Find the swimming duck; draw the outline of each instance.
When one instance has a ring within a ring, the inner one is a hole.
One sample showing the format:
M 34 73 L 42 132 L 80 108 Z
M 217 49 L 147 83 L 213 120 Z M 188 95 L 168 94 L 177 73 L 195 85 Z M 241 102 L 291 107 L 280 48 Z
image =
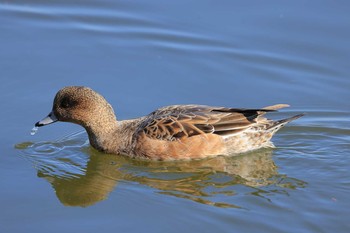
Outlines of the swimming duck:
M 275 121 L 267 119 L 262 115 L 289 106 L 285 104 L 279 104 L 259 109 L 229 108 L 200 105 L 175 105 L 159 108 L 146 116 L 134 119 L 117 121 L 112 107 L 103 96 L 88 87 L 78 86 L 68 86 L 58 91 L 54 99 L 52 110 L 47 117 L 36 123 L 36 127 L 44 126 L 58 121 L 75 123 L 84 127 L 87 132 L 91 146 L 104 153 L 121 154 L 133 157 L 161 160 L 197 159 L 222 155 L 233 155 L 266 147 L 274 147 L 270 140 L 279 129 L 289 122 L 303 116 L 303 113 L 289 118 Z

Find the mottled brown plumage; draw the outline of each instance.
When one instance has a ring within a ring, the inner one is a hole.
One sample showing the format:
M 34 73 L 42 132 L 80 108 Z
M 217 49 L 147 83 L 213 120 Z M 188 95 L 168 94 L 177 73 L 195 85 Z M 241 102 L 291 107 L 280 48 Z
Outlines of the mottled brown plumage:
M 58 92 L 54 100 L 53 109 L 49 116 L 36 124 L 38 126 L 46 125 L 56 121 L 66 121 L 82 125 L 86 130 L 89 136 L 90 144 L 99 151 L 116 154 L 124 154 L 129 156 L 156 159 L 160 160 L 191 159 L 202 158 L 219 155 L 231 155 L 265 147 L 272 147 L 270 140 L 276 131 L 289 122 L 302 116 L 302 114 L 278 121 L 269 120 L 263 117 L 264 113 L 275 111 L 288 105 L 281 104 L 258 109 L 250 109 L 215 107 L 200 105 L 177 105 L 164 107 L 157 110 L 144 117 L 130 120 L 117 121 L 112 108 L 102 96 L 87 87 L 65 87 Z

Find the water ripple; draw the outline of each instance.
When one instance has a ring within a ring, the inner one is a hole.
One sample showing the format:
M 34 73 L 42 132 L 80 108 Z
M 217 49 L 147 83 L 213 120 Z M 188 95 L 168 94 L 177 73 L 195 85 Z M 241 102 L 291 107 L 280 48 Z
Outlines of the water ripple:
M 241 67 L 248 66 L 251 72 L 255 72 L 257 76 L 262 75 L 270 77 L 270 81 L 275 83 L 282 82 L 285 86 L 285 80 L 281 82 L 281 75 L 271 75 L 274 73 L 279 73 L 288 70 L 290 75 L 311 74 L 316 71 L 321 79 L 323 76 L 325 82 L 337 82 L 337 79 L 328 80 L 328 76 L 339 76 L 340 74 L 336 68 L 323 63 L 321 64 L 314 60 L 307 59 L 300 57 L 294 57 L 290 54 L 287 55 L 254 49 L 242 48 L 218 35 L 209 35 L 203 32 L 190 31 L 172 27 L 161 21 L 123 10 L 113 10 L 107 5 L 102 4 L 97 6 L 88 4 L 83 7 L 74 4 L 58 5 L 55 6 L 43 4 L 8 4 L 1 4 L 2 11 L 6 14 L 15 14 L 16 20 L 20 23 L 29 24 L 33 27 L 40 27 L 50 30 L 69 30 L 78 33 L 89 34 L 89 38 L 97 38 L 105 43 L 119 44 L 120 41 L 123 45 L 138 46 L 148 46 L 154 49 L 171 53 L 180 52 L 184 54 L 189 53 L 195 53 L 198 55 L 208 55 L 230 60 L 237 62 Z M 308 83 L 308 79 L 304 79 L 305 85 L 314 88 L 319 88 L 317 83 Z M 291 79 L 287 75 L 285 79 Z
M 35 168 L 45 174 L 56 175 L 54 176 L 69 178 L 75 177 L 78 175 L 84 174 L 86 167 L 86 156 L 81 152 L 81 148 L 87 146 L 88 142 L 86 138 L 79 137 L 82 135 L 82 131 L 68 136 L 61 139 L 55 142 L 43 142 L 33 143 L 27 142 L 16 145 L 16 148 L 21 150 L 23 154 L 22 157 L 31 162 Z

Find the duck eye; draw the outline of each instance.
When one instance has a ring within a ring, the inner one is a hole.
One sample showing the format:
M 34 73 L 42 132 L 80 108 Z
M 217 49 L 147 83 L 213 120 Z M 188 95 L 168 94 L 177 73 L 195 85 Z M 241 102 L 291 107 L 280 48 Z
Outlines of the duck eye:
M 69 108 L 74 106 L 77 105 L 77 101 L 72 100 L 71 98 L 65 97 L 64 97 L 61 102 L 60 105 L 61 108 Z

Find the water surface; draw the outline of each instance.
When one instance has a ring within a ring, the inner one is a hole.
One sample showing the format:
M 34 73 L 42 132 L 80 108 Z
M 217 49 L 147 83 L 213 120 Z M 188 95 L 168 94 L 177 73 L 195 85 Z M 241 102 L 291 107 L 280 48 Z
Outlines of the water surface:
M 350 186 L 350 126 L 349 122 L 350 58 L 350 5 L 346 2 L 314 2 L 246 1 L 199 2 L 179 1 L 171 2 L 155 1 L 68 1 L 52 2 L 30 1 L 0 2 L 0 79 L 2 136 L 0 162 L 0 202 L 2 209 L 0 216 L 0 232 L 94 232 L 99 231 L 152 232 L 349 232 Z M 144 115 L 163 105 L 192 103 L 232 107 L 262 107 L 278 103 L 289 103 L 292 107 L 269 116 L 276 119 L 306 112 L 304 117 L 286 126 L 272 139 L 277 149 L 261 150 L 234 157 L 220 157 L 196 161 L 162 162 L 139 161 L 118 156 L 101 154 L 89 146 L 86 133 L 78 126 L 66 123 L 58 123 L 40 129 L 34 136 L 29 135 L 34 123 L 48 114 L 56 91 L 66 85 L 80 85 L 89 86 L 101 93 L 112 104 L 119 119 L 127 119 Z

